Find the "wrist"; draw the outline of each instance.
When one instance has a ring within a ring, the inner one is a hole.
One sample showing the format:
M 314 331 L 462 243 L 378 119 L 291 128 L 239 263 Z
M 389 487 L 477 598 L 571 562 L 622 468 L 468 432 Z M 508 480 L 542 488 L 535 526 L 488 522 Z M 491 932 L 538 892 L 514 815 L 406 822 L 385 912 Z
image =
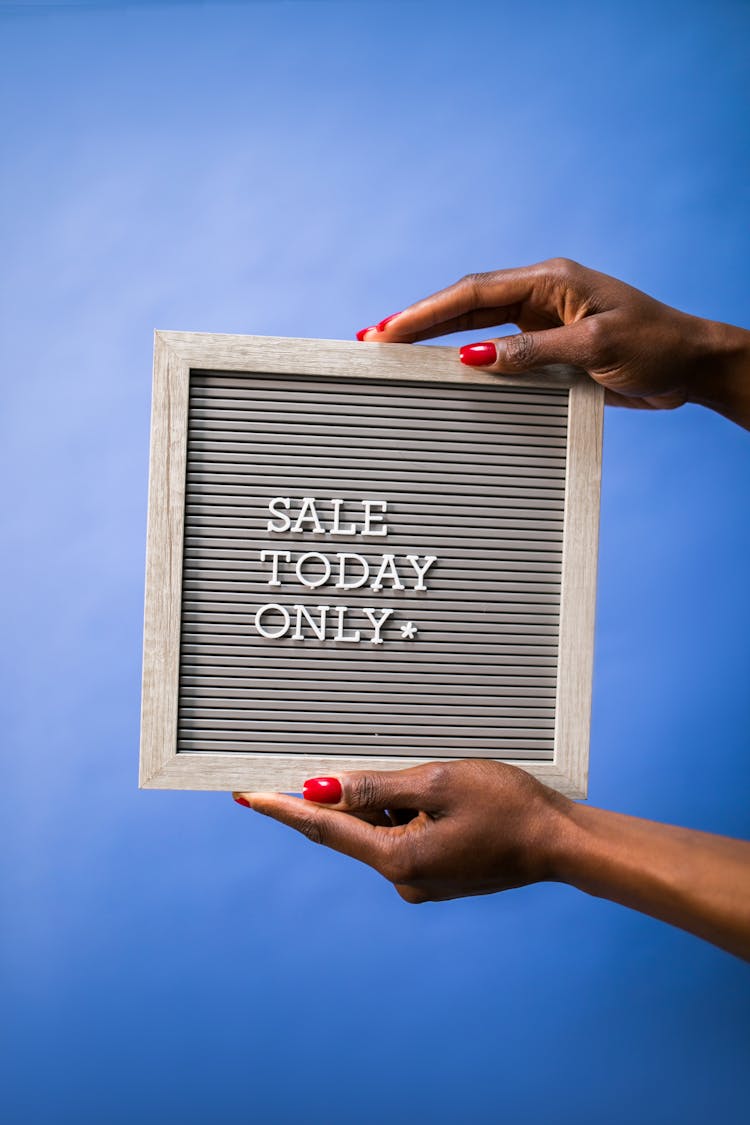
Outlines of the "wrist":
M 712 409 L 750 429 L 750 332 L 733 325 L 691 317 L 688 328 L 697 351 L 696 359 L 687 387 L 687 401 Z
M 565 799 L 567 804 L 558 806 L 554 831 L 550 835 L 551 843 L 548 860 L 549 880 L 565 883 L 584 890 L 592 863 L 596 864 L 599 830 L 602 826 L 597 826 L 597 817 L 601 815 L 602 810 Z M 612 814 L 604 813 L 605 818 Z
M 583 842 L 583 828 L 578 814 L 582 808 L 572 800 L 552 790 L 546 790 L 542 812 L 536 817 L 533 851 L 538 871 L 535 881 L 570 882 L 577 858 L 581 851 Z

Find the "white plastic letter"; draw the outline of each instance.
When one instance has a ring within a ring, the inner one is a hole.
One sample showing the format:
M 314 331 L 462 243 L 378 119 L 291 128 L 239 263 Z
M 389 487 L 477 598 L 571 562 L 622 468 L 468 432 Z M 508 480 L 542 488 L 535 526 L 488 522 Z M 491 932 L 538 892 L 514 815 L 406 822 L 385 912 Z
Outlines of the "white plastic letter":
M 315 534 L 323 534 L 324 530 L 318 517 L 316 505 L 318 504 L 314 497 L 304 497 L 302 501 L 300 511 L 294 524 L 291 530 L 295 533 L 301 532 L 305 530 L 302 524 L 312 524 L 312 532 Z
M 279 558 L 284 558 L 287 563 L 291 558 L 290 552 L 278 551 L 261 551 L 259 556 L 261 563 L 265 562 L 267 557 L 271 556 L 272 562 L 272 574 L 267 584 L 280 587 L 281 583 L 278 576 L 279 564 L 278 562 Z
M 288 509 L 291 503 L 291 499 L 276 497 L 271 500 L 268 505 L 270 511 L 272 515 L 277 517 L 281 522 L 281 526 L 275 526 L 273 520 L 269 520 L 267 524 L 267 530 L 269 533 L 274 532 L 283 532 L 288 531 L 291 525 L 291 519 L 286 511 L 280 511 L 279 506 Z
M 273 603 L 269 603 L 262 606 L 257 610 L 255 620 L 256 629 L 262 636 L 268 639 L 278 639 L 284 636 L 288 630 L 290 625 L 290 619 L 288 611 L 281 605 Z M 278 612 L 282 617 L 283 621 L 283 625 L 275 630 L 265 628 L 262 623 L 262 617 L 268 612 Z
M 340 499 L 332 499 L 331 501 L 333 508 L 333 520 L 330 532 L 333 535 L 353 535 L 357 533 L 357 528 L 356 524 L 351 523 L 347 526 L 341 526 L 340 521 L 341 506 L 345 502 Z
M 344 619 L 345 615 L 348 611 L 348 607 L 344 606 L 337 606 L 333 608 L 334 613 L 338 614 L 338 625 L 336 634 L 334 640 L 343 642 L 358 643 L 360 640 L 360 630 L 354 630 L 347 634 L 344 631 Z
M 317 552 L 308 552 L 300 556 L 296 563 L 296 573 L 298 581 L 309 588 L 314 589 L 326 583 L 330 577 L 331 573 L 331 564 L 327 557 Z M 302 572 L 303 564 L 310 559 L 319 560 L 323 565 L 323 576 L 315 581 L 309 581 L 304 577 Z
M 383 644 L 380 634 L 382 627 L 386 621 L 394 612 L 391 608 L 378 611 L 372 608 L 363 608 L 363 613 L 368 617 L 372 624 L 374 629 L 374 633 L 370 643 L 377 644 Z M 375 616 L 380 611 L 380 618 Z
M 357 553 L 338 552 L 337 556 L 339 560 L 339 576 L 336 584 L 336 588 L 349 590 L 359 588 L 367 582 L 369 577 L 369 565 L 366 559 Z M 353 560 L 362 567 L 362 571 L 361 575 L 353 580 L 347 581 L 347 564 L 346 560 Z
M 364 512 L 364 525 L 362 534 L 376 536 L 386 536 L 388 533 L 388 528 L 384 523 L 385 515 L 387 508 L 387 501 L 383 500 L 362 501 Z M 381 523 L 384 525 L 376 531 L 372 529 L 372 523 Z M 380 514 L 373 514 L 371 510 L 374 506 L 380 509 Z
M 302 623 L 304 619 L 309 626 L 316 637 L 321 641 L 325 639 L 327 612 L 331 607 L 327 605 L 319 605 L 316 607 L 320 614 L 320 619 L 319 624 L 314 620 L 310 612 L 306 606 L 296 603 L 293 607 L 296 613 L 296 625 L 294 633 L 292 635 L 292 640 L 303 640 L 304 636 L 302 632 Z
M 395 556 L 392 554 L 383 554 L 380 568 L 374 582 L 369 586 L 373 591 L 378 592 L 383 588 L 383 579 L 388 575 L 392 578 L 392 588 L 401 590 L 405 589 L 399 578 L 395 563 Z
M 424 556 L 424 566 L 420 567 L 419 562 L 420 556 L 414 555 L 407 555 L 406 557 L 413 567 L 418 577 L 418 581 L 414 588 L 416 591 L 423 591 L 427 589 L 424 579 L 428 571 L 437 560 L 436 556 Z

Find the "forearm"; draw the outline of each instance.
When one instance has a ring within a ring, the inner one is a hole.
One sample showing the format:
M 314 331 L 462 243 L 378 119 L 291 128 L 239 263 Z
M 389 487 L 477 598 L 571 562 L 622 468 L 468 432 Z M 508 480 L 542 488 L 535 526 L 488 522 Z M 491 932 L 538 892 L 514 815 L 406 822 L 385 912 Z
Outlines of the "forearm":
M 750 429 L 750 331 L 732 325 L 690 317 L 690 321 L 695 328 L 700 357 L 694 377 L 690 381 L 688 400 L 715 410 L 746 429 Z
M 750 961 L 750 843 L 666 825 L 580 805 L 570 805 L 559 835 L 559 847 L 554 867 L 555 877 L 588 893 L 623 904 L 691 932 Z

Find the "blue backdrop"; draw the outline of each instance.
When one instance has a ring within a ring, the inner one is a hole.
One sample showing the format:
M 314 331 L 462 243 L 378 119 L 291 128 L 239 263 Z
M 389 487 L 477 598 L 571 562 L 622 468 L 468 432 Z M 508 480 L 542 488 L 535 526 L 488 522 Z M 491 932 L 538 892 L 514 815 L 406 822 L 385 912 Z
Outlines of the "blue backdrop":
M 748 7 L 747 3 L 467 3 L 1 4 L 2 176 L 2 584 L 3 1050 L 5 1119 L 12 1125 L 118 1125 L 416 1121 L 537 1124 L 741 1122 L 747 1104 L 750 979 L 742 964 L 694 938 L 559 885 L 449 904 L 407 907 L 378 876 L 234 805 L 226 794 L 139 792 L 136 787 L 152 331 L 156 328 L 343 338 L 465 273 L 567 254 L 694 313 L 743 324 L 748 300 Z M 606 807 L 731 835 L 748 831 L 750 434 L 691 406 L 671 415 L 607 411 L 590 801 Z

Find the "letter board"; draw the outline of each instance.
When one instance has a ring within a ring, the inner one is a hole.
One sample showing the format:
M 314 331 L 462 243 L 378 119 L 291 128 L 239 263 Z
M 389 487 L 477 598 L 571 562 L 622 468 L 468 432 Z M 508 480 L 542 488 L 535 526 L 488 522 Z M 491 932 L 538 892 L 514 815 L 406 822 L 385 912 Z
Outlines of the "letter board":
M 510 378 L 463 367 L 452 348 L 159 332 L 155 343 L 144 644 L 141 779 L 143 787 L 300 790 L 305 777 L 344 769 L 391 768 L 442 758 L 483 756 L 515 763 L 575 797 L 586 792 L 601 452 L 602 389 L 570 367 Z

